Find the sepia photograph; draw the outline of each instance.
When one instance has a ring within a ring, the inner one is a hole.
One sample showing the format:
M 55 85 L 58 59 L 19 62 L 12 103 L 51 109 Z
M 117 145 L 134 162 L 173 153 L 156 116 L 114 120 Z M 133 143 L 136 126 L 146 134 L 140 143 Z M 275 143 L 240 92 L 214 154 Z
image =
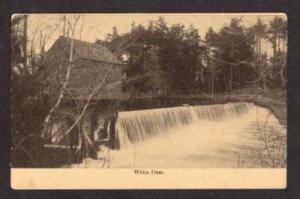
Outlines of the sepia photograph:
M 237 13 L 233 14 L 211 13 L 202 14 L 198 13 L 165 14 L 161 13 L 144 13 L 111 14 L 13 14 L 11 20 L 11 169 L 32 168 L 81 169 L 89 168 L 117 173 L 117 169 L 129 169 L 135 175 L 167 175 L 165 169 L 286 169 L 287 165 L 287 44 L 287 15 L 279 13 Z

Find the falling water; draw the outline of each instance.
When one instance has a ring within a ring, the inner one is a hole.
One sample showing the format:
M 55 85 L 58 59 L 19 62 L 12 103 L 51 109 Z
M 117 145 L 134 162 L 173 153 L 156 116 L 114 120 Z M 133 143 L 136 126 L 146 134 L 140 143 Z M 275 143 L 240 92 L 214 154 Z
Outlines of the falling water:
M 270 110 L 257 106 L 252 103 L 232 103 L 228 104 L 195 106 L 186 106 L 124 112 L 120 112 L 116 123 L 117 127 L 117 138 L 120 143 L 120 150 L 115 150 L 103 149 L 99 151 L 100 156 L 104 156 L 109 157 L 109 164 L 104 165 L 102 160 L 91 160 L 86 164 L 78 165 L 85 167 L 137 168 L 225 168 L 248 167 L 285 167 L 286 151 L 286 128 L 281 125 L 279 121 Z
M 216 121 L 222 120 L 228 118 L 236 117 L 247 112 L 250 106 L 253 106 L 253 104 L 245 103 L 235 103 L 233 104 L 220 104 L 216 105 L 196 106 L 186 106 L 167 108 L 162 108 L 149 110 L 145 110 L 122 112 L 119 113 L 119 117 L 117 125 L 118 132 L 118 136 L 120 144 L 121 149 L 126 147 L 134 143 L 141 142 L 150 137 L 157 136 L 163 134 L 168 133 L 170 129 L 174 129 L 174 128 L 188 125 L 196 122 L 205 120 Z

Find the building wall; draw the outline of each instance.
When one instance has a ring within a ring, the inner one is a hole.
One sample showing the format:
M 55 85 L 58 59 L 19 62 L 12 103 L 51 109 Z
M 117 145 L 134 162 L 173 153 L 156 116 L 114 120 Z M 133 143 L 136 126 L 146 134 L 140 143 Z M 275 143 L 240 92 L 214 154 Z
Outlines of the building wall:
M 101 90 L 98 95 L 94 95 L 94 99 L 118 99 L 122 93 L 121 92 L 121 82 L 123 79 L 123 66 L 114 64 L 101 62 L 90 60 L 79 60 L 74 68 L 71 73 L 70 82 L 69 87 L 74 90 L 78 96 L 82 97 L 87 96 L 91 93 L 93 89 L 100 85 Z M 109 73 L 106 75 L 107 71 Z M 105 81 L 103 81 L 105 77 Z
M 100 83 L 105 75 L 108 68 L 111 68 L 102 87 L 102 92 L 98 95 L 94 98 L 101 99 L 116 99 L 121 97 L 125 94 L 121 92 L 121 84 L 120 82 L 123 78 L 123 71 L 124 65 L 108 63 L 90 59 L 84 59 L 80 58 L 80 55 L 76 55 L 76 47 L 74 50 L 74 61 L 71 72 L 70 76 L 70 80 L 68 86 L 73 92 L 73 97 L 83 98 L 89 95 L 94 86 L 99 84 L 95 84 L 95 80 L 98 79 Z M 69 50 L 67 46 L 62 42 L 55 42 L 51 48 L 47 51 L 46 56 L 46 68 L 45 72 L 42 77 L 45 83 L 45 91 L 56 100 L 58 93 L 57 91 L 61 88 L 62 83 L 65 81 L 65 77 L 68 66 Z

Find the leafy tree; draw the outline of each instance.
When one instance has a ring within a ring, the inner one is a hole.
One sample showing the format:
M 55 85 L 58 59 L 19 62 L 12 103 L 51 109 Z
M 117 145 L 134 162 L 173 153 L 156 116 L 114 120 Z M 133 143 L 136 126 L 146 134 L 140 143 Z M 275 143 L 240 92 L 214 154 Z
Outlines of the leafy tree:
M 126 74 L 128 82 L 124 86 L 125 90 L 130 91 L 134 93 L 142 93 L 147 94 L 155 92 L 158 92 L 159 86 L 158 87 L 160 75 L 158 64 L 158 57 L 157 59 L 158 50 L 154 44 L 156 41 L 153 40 L 152 26 L 150 25 L 146 28 L 141 25 L 137 26 L 132 26 L 132 28 L 129 36 L 131 42 L 127 46 L 124 53 L 128 55 Z M 134 78 L 134 81 L 130 80 Z
M 217 68 L 216 67 L 217 65 L 215 60 L 217 51 L 218 33 L 215 32 L 212 27 L 210 27 L 207 32 L 205 36 L 205 38 L 207 46 L 207 56 L 205 57 L 206 59 L 207 70 L 208 74 L 203 78 L 207 79 L 207 81 L 203 81 L 205 88 L 206 86 L 206 91 L 211 92 L 212 97 L 213 99 L 213 93 L 214 95 L 216 84 L 215 86 Z
M 229 26 L 223 27 L 218 35 L 217 46 L 216 58 L 217 66 L 221 71 L 219 79 L 223 80 L 224 89 L 230 91 L 234 88 L 239 88 L 245 83 L 254 79 L 255 77 L 255 72 L 252 65 L 248 63 L 250 63 L 253 59 L 251 44 L 247 35 L 244 28 L 240 24 L 240 20 L 236 18 L 233 18 Z
M 217 46 L 218 34 L 214 31 L 212 27 L 210 27 L 207 32 L 205 36 L 205 39 L 209 47 L 215 47 Z
M 197 30 L 192 26 L 187 29 L 182 25 L 176 24 L 170 27 L 168 31 L 164 31 L 160 30 L 162 40 L 159 45 L 159 53 L 160 67 L 168 83 L 168 85 L 165 92 L 169 94 L 174 93 L 183 93 L 190 92 L 195 86 L 195 79 L 196 73 L 198 69 L 199 59 L 199 55 L 200 51 L 198 42 L 200 38 Z M 165 30 L 164 26 L 162 26 Z
M 141 25 L 137 25 L 132 26 L 131 31 L 128 35 L 121 36 L 120 38 L 125 37 L 131 37 L 131 42 L 126 48 L 125 52 L 128 56 L 126 74 L 128 79 L 126 80 L 137 79 L 125 84 L 125 90 L 130 90 L 134 93 L 145 94 L 153 93 L 151 94 L 165 94 L 189 92 L 193 88 L 195 76 L 199 62 L 199 35 L 197 30 L 193 27 L 186 28 L 180 24 L 175 24 L 169 27 L 162 17 L 156 21 L 150 21 L 147 27 Z
M 255 24 L 247 30 L 247 34 L 252 45 L 254 57 L 253 64 L 255 68 L 256 76 L 258 80 L 257 84 L 258 83 L 260 83 L 264 90 L 266 91 L 269 74 L 268 73 L 269 70 L 267 60 L 268 62 L 266 53 L 262 53 L 262 43 L 264 39 L 267 39 L 267 26 L 265 23 L 264 24 L 260 18 L 258 18 L 256 24 Z
M 268 32 L 270 36 L 269 37 L 269 41 L 271 42 L 273 49 L 273 56 L 271 60 L 271 63 L 273 67 L 272 75 L 273 79 L 273 84 L 280 86 L 284 88 L 286 85 L 286 55 L 285 48 L 287 37 L 287 21 L 280 17 L 276 16 L 270 23 Z M 282 83 L 278 85 L 278 82 Z
M 286 39 L 287 23 L 283 18 L 276 16 L 269 24 L 269 28 L 268 32 L 270 36 L 269 37 L 269 41 L 271 42 L 273 49 L 273 57 L 276 57 L 278 52 L 282 51 L 282 47 L 284 46 L 281 47 L 283 39 Z
M 255 51 L 259 58 L 262 54 L 262 40 L 266 38 L 267 38 L 266 31 L 267 33 L 267 25 L 263 23 L 261 19 L 259 17 L 255 25 L 252 27 L 254 32 L 255 49 Z

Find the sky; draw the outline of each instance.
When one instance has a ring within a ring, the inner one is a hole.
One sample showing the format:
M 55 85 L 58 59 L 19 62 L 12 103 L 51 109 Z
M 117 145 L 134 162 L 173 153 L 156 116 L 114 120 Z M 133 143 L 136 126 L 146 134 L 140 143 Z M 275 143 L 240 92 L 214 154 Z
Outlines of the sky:
M 80 35 L 79 33 L 82 27 L 81 40 L 94 42 L 98 39 L 104 40 L 107 34 L 112 32 L 112 27 L 116 25 L 119 34 L 125 33 L 129 31 L 133 22 L 137 25 L 140 24 L 147 25 L 150 20 L 157 20 L 161 15 L 169 25 L 179 23 L 188 27 L 192 24 L 198 30 L 201 38 L 203 39 L 209 27 L 211 27 L 216 31 L 220 30 L 224 25 L 228 25 L 233 17 L 242 18 L 242 25 L 248 27 L 252 25 L 257 21 L 258 17 L 267 24 L 277 15 L 286 18 L 285 14 L 272 13 L 230 14 L 207 14 L 209 13 L 201 14 L 197 13 L 179 14 L 178 13 L 170 14 L 157 13 L 149 14 L 127 13 L 129 14 L 83 14 L 79 22 L 77 32 L 76 38 L 80 39 Z M 62 36 L 63 23 L 61 19 L 63 15 L 57 14 L 32 14 L 29 16 L 28 33 L 29 41 L 42 30 L 50 33 L 51 37 L 46 41 L 46 51 L 61 34 Z M 268 41 L 263 42 L 263 48 L 269 55 L 271 52 L 271 47 Z

